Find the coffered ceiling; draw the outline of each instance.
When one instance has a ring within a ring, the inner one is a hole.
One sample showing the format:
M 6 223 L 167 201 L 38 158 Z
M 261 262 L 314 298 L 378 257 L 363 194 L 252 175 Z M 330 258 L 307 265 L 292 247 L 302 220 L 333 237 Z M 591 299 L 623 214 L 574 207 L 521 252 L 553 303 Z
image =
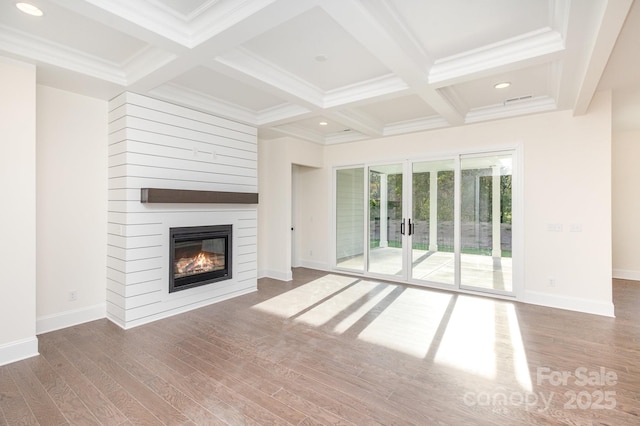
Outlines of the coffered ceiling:
M 126 90 L 198 109 L 258 127 L 262 139 L 289 135 L 324 145 L 555 110 L 572 110 L 577 115 L 585 113 L 595 91 L 602 88 L 628 94 L 637 89 L 640 95 L 637 31 L 640 19 L 630 0 L 32 0 L 45 14 L 38 18 L 21 13 L 13 0 L 0 0 L 0 55 L 36 63 L 38 82 L 106 100 Z M 622 46 L 606 67 L 617 40 Z M 495 83 L 511 82 L 508 88 L 496 89 Z

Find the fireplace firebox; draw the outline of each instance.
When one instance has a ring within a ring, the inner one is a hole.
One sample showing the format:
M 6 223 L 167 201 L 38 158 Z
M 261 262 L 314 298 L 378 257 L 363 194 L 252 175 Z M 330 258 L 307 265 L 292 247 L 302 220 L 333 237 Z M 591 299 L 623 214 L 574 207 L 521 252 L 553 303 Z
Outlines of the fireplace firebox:
M 170 240 L 169 289 L 170 293 L 220 281 L 230 279 L 232 275 L 231 249 L 232 245 L 232 225 L 218 225 L 214 226 L 205 226 L 170 228 Z

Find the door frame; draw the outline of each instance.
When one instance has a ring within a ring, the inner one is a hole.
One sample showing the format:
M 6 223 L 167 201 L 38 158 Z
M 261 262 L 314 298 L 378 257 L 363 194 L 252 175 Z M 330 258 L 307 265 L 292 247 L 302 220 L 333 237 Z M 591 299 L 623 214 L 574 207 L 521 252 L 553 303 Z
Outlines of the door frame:
M 395 159 L 391 158 L 384 161 L 372 161 L 364 163 L 343 164 L 334 166 L 331 176 L 332 197 L 331 204 L 332 211 L 331 230 L 331 250 L 332 258 L 330 263 L 332 270 L 425 287 L 441 289 L 470 294 L 489 295 L 493 297 L 518 300 L 522 298 L 524 289 L 524 211 L 523 207 L 524 175 L 524 167 L 522 142 L 512 145 L 498 146 L 482 149 L 469 149 L 448 153 L 440 153 L 429 156 Z M 414 279 L 410 271 L 412 241 L 410 236 L 403 236 L 403 277 L 368 272 L 369 230 L 368 222 L 369 212 L 369 167 L 403 163 L 403 217 L 407 218 L 407 213 L 411 213 L 412 193 L 412 164 L 420 162 L 437 161 L 453 159 L 455 166 L 454 222 L 458 225 L 454 227 L 455 285 L 450 285 Z M 509 153 L 513 158 L 512 183 L 512 292 L 494 291 L 488 289 L 460 286 L 460 252 L 461 232 L 459 224 L 461 220 L 460 214 L 461 196 L 461 158 L 471 156 L 482 156 Z M 364 226 L 365 246 L 363 271 L 337 267 L 336 254 L 336 199 L 337 169 L 364 168 L 364 196 L 365 210 L 367 215 Z

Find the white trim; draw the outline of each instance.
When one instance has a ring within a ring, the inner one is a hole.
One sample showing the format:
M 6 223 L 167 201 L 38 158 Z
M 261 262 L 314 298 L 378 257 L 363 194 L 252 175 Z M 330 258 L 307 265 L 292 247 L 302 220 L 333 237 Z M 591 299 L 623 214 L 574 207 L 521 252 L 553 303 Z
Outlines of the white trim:
M 613 278 L 618 279 L 631 280 L 636 281 L 640 281 L 640 271 L 630 270 L 617 269 L 613 269 Z
M 184 313 L 209 306 L 220 302 L 258 291 L 256 287 L 252 286 L 247 288 L 232 292 L 210 299 L 179 307 L 162 312 L 137 319 L 124 321 L 112 315 L 105 317 L 110 321 L 124 330 L 128 330 L 136 327 Z
M 8 364 L 39 355 L 38 348 L 38 341 L 36 336 L 0 345 L 0 366 Z
M 292 281 L 293 279 L 293 275 L 291 270 L 286 271 L 264 270 L 262 270 L 260 276 L 263 278 L 269 278 L 278 280 L 283 281 Z
M 557 106 L 553 98 L 546 96 L 541 96 L 535 98 L 519 101 L 509 104 L 500 104 L 472 109 L 466 115 L 465 120 L 465 124 L 469 124 L 492 120 L 512 117 L 556 110 Z
M 300 263 L 300 267 L 323 271 L 327 272 L 331 272 L 332 271 L 331 266 L 329 263 L 316 261 L 306 260 L 301 259 L 299 263 Z
M 534 291 L 525 291 L 523 302 L 531 304 L 580 312 L 611 317 L 615 317 L 614 305 L 613 302 L 604 302 L 593 300 L 551 294 Z
M 106 318 L 106 303 L 103 303 L 92 306 L 39 317 L 36 320 L 36 334 L 41 334 L 99 319 Z
M 565 50 L 564 42 L 560 33 L 552 28 L 544 27 L 512 38 L 447 57 L 436 60 L 429 73 L 429 84 L 442 87 L 465 81 L 469 81 L 474 75 L 488 72 L 502 66 L 533 62 L 538 63 L 545 61 L 547 57 L 556 54 Z

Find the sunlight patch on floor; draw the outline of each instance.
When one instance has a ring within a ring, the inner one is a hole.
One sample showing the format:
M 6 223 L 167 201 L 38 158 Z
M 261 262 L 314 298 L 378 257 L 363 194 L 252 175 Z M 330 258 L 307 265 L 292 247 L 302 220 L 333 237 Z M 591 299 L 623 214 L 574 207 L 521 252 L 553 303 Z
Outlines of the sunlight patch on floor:
M 365 303 L 364 303 L 346 318 L 341 321 L 334 327 L 334 331 L 338 333 L 343 333 L 355 324 L 371 311 L 371 310 L 394 290 L 398 286 L 387 284 L 382 284 L 378 283 L 377 286 L 383 286 L 377 294 L 369 294 Z
M 512 304 L 506 305 L 506 310 L 513 353 L 513 365 L 514 375 L 517 381 L 525 391 L 531 391 L 533 390 L 525 349 L 515 308 Z
M 293 289 L 253 306 L 252 308 L 284 318 L 290 318 L 309 308 L 359 280 L 351 277 L 347 277 L 330 274 Z
M 447 294 L 433 292 L 412 288 L 407 288 L 376 319 L 361 332 L 358 338 L 364 341 L 402 352 L 422 359 L 428 353 L 430 346 L 452 296 Z
M 439 364 L 492 380 L 496 379 L 496 372 L 513 377 L 524 390 L 531 391 L 532 385 L 516 311 L 513 304 L 484 298 L 453 294 L 329 274 L 255 305 L 251 308 L 314 327 L 324 327 L 339 334 L 351 331 L 358 334 L 358 339 L 421 359 L 428 358 Z
M 297 320 L 309 325 L 316 326 L 321 326 L 338 317 L 343 312 L 347 312 L 353 308 L 356 304 L 363 303 L 360 307 L 341 322 L 335 329 L 341 333 L 345 331 L 372 308 L 390 292 L 396 287 L 391 285 L 366 281 L 361 281 L 335 295 L 321 304 L 315 307 L 296 318 Z
M 495 348 L 496 338 L 494 301 L 486 299 L 461 296 L 457 300 L 455 307 L 448 321 L 446 330 L 438 348 L 435 358 L 436 363 L 448 366 L 480 376 L 491 379 L 495 379 L 496 371 L 496 352 Z

